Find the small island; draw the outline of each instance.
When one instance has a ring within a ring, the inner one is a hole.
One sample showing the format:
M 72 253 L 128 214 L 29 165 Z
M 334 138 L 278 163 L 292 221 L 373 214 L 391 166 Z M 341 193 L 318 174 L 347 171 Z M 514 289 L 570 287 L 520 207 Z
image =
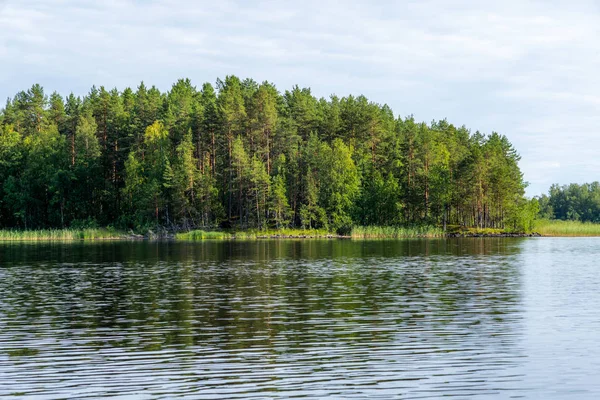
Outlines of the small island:
M 92 87 L 86 96 L 47 94 L 39 84 L 10 98 L 0 115 L 0 240 L 34 240 L 170 238 L 188 240 L 247 238 L 272 238 L 349 237 L 353 238 L 599 234 L 596 225 L 573 222 L 577 227 L 548 219 L 582 219 L 572 206 L 556 206 L 565 187 L 553 187 L 549 196 L 529 200 L 524 194 L 526 183 L 518 164 L 520 157 L 505 135 L 494 132 L 486 134 L 444 121 L 416 122 L 412 116 L 398 117 L 389 107 L 360 96 L 316 98 L 309 88 L 294 87 L 281 93 L 272 83 L 229 76 L 213 85 L 205 83 L 198 90 L 188 78 L 177 81 L 167 93 L 141 83 L 134 91 Z M 597 185 L 585 189 L 598 192 Z

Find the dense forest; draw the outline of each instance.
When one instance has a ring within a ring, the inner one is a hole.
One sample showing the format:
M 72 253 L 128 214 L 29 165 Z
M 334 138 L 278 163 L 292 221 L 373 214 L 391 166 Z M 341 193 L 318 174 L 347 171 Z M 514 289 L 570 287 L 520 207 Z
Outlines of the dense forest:
M 562 220 L 572 220 L 586 222 L 600 223 L 600 182 L 594 182 L 590 184 L 586 183 L 582 184 L 572 184 L 560 186 L 557 184 L 552 185 L 549 191 L 548 195 L 543 195 L 537 198 L 539 202 L 540 214 L 542 218 Z
M 111 226 L 142 230 L 157 226 L 169 229 L 299 227 L 347 231 L 352 225 L 404 225 L 427 224 L 527 229 L 537 211 L 537 202 L 524 199 L 524 180 L 518 165 L 519 156 L 506 137 L 494 132 L 487 135 L 441 120 L 428 124 L 415 121 L 413 117 L 397 118 L 389 107 L 360 96 L 316 98 L 308 88 L 295 87 L 281 94 L 272 84 L 229 76 L 213 85 L 205 82 L 199 90 L 187 79 L 177 81 L 167 93 L 141 83 L 135 91 L 92 87 L 86 97 L 47 95 L 39 84 L 10 98 L 0 114 L 0 228 L 33 229 L 51 227 Z

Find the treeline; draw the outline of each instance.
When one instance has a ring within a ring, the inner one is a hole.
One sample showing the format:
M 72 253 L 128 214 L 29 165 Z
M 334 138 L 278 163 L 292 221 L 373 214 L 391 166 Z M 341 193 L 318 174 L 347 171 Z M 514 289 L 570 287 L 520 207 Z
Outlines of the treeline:
M 48 97 L 39 84 L 15 95 L 0 113 L 0 228 L 84 227 L 97 225 L 144 229 L 155 225 L 177 229 L 201 227 L 259 228 L 291 226 L 346 231 L 353 225 L 459 224 L 469 226 L 525 229 L 537 211 L 523 196 L 525 184 L 518 164 L 519 156 L 506 137 L 497 133 L 486 135 L 453 125 L 442 119 L 429 124 L 416 122 L 412 117 L 396 118 L 388 106 L 375 103 L 362 96 L 315 98 L 309 89 L 296 87 L 281 94 L 273 84 L 229 76 L 213 85 L 205 83 L 199 91 L 188 79 L 177 81 L 166 94 L 142 83 L 135 91 L 129 88 L 122 91 L 94 87 L 82 99 L 71 94 L 65 98 L 54 92 Z
M 544 218 L 562 220 L 574 220 L 578 221 L 600 223 L 600 182 L 591 183 L 562 185 L 555 184 L 551 186 L 548 195 L 542 195 L 537 199 L 540 207 L 540 216 Z

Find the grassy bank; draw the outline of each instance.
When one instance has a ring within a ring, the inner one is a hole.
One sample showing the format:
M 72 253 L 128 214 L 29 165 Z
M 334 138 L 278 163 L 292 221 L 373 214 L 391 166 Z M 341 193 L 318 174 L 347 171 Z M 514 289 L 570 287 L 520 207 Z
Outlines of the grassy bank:
M 175 240 L 190 241 L 195 241 L 215 239 L 230 239 L 233 237 L 230 233 L 219 231 L 211 231 L 195 230 L 191 230 L 193 231 L 177 233 L 175 236 Z
M 353 228 L 350 236 L 354 239 L 379 238 L 425 238 L 442 237 L 446 235 L 441 228 L 433 226 L 398 227 L 386 226 L 368 226 L 364 227 L 355 227 Z
M 388 227 L 370 226 L 368 227 L 354 227 L 349 236 L 343 236 L 324 230 L 281 229 L 279 230 L 250 230 L 226 232 L 222 231 L 211 231 L 195 230 L 183 233 L 179 233 L 175 235 L 176 240 L 187 241 L 195 241 L 215 239 L 250 239 L 273 238 L 315 238 L 338 237 L 350 237 L 354 239 L 385 238 L 409 238 L 444 237 L 443 229 L 431 226 L 413 227 Z
M 265 230 L 254 230 L 253 229 L 240 231 L 214 231 L 194 230 L 187 232 L 182 232 L 175 235 L 175 240 L 186 241 L 195 241 L 217 239 L 227 240 L 228 239 L 249 239 L 272 238 L 319 238 L 335 236 L 326 230 L 309 229 L 311 230 L 293 229 Z
M 349 236 L 353 239 L 408 238 L 432 238 L 450 236 L 493 236 L 511 233 L 504 230 L 489 228 L 485 229 L 448 226 L 447 232 L 443 231 L 441 227 L 430 226 L 397 227 L 387 226 L 353 227 Z M 343 237 L 325 230 L 312 229 L 308 230 L 299 229 L 257 230 L 242 230 L 216 231 L 195 230 L 174 234 L 175 240 L 182 241 L 222 240 L 243 239 L 284 238 L 316 238 Z M 0 230 L 0 241 L 63 241 L 121 239 L 126 239 L 134 237 L 116 229 L 101 228 L 88 229 L 62 229 L 40 230 Z M 586 223 L 575 221 L 545 220 L 536 220 L 533 231 L 544 236 L 600 236 L 600 224 Z
M 494 228 L 467 227 L 458 225 L 448 225 L 446 234 L 450 236 L 475 236 L 479 235 L 486 236 L 493 236 L 514 233 L 524 233 L 522 232 L 514 232 L 508 229 Z
M 548 220 L 537 220 L 534 224 L 534 231 L 544 236 L 600 236 L 600 224 L 576 221 Z
M 111 239 L 119 239 L 127 237 L 124 233 L 112 229 L 102 228 L 94 228 L 92 229 L 62 229 L 40 230 L 0 230 L 0 241 L 63 241 L 86 240 Z

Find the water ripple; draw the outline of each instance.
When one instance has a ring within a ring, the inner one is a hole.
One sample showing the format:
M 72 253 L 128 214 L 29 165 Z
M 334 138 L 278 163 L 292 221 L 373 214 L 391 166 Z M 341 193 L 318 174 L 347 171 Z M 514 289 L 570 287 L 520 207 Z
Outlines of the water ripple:
M 540 390 L 539 380 L 528 380 L 529 361 L 526 280 L 523 241 L 506 239 L 489 241 L 335 242 L 284 242 L 183 244 L 119 243 L 97 245 L 21 246 L 0 246 L 0 396 L 41 399 L 110 397 L 211 399 L 218 398 L 437 398 L 441 396 L 508 398 Z M 585 309 L 588 320 L 598 315 L 593 310 Z M 579 395 L 574 387 L 569 386 L 571 395 Z

